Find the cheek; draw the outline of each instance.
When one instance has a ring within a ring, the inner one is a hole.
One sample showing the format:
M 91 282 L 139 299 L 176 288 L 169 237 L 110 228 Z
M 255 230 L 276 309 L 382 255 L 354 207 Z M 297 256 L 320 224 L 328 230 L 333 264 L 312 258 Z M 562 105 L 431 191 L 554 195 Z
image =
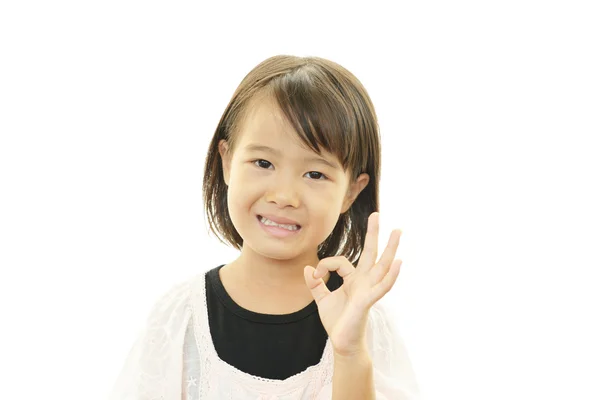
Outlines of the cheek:
M 334 229 L 338 221 L 340 215 L 339 213 L 339 209 L 331 206 L 319 210 L 319 214 L 315 213 L 312 214 L 314 218 L 311 231 L 311 243 L 314 245 L 319 245 L 328 238 Z
M 243 166 L 238 167 L 233 169 L 231 177 L 230 186 L 228 189 L 228 195 L 235 196 L 239 202 L 243 202 L 243 200 L 247 197 L 249 193 L 256 191 L 256 187 L 258 182 L 256 178 L 252 176 L 248 169 Z
M 342 204 L 342 199 L 338 196 L 331 194 L 328 195 L 321 193 L 323 195 L 311 203 L 312 207 L 309 206 L 315 219 L 323 229 L 329 230 L 333 230 L 339 218 Z

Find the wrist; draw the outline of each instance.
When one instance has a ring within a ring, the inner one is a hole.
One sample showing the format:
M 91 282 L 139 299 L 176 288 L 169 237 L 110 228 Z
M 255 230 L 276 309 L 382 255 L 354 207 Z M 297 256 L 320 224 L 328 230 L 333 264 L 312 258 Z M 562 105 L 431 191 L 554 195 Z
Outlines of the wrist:
M 352 365 L 362 365 L 371 363 L 371 357 L 366 346 L 364 347 L 358 348 L 351 351 L 346 351 L 340 352 L 334 350 L 334 361 L 339 364 L 340 363 Z

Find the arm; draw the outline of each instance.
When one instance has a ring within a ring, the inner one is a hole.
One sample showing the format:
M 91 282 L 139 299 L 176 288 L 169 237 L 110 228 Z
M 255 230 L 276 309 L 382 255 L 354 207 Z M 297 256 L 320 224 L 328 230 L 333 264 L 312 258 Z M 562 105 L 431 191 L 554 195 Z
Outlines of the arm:
M 372 361 L 366 349 L 364 351 L 352 356 L 343 356 L 335 355 L 334 360 L 333 385 L 333 400 L 376 400 L 373 379 L 373 366 Z

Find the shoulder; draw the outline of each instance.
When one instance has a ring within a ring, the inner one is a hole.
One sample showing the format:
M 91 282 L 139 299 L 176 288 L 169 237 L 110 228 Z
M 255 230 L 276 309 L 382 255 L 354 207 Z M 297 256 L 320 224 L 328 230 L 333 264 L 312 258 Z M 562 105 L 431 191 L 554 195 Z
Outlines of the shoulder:
M 393 315 L 385 304 L 381 302 L 377 302 L 370 308 L 368 320 L 367 340 L 373 361 L 376 383 L 382 392 L 388 390 L 395 395 L 388 398 L 409 399 L 419 399 L 419 390 L 414 371 L 409 355 L 394 319 Z
M 369 312 L 368 321 L 367 340 L 372 356 L 384 365 L 391 367 L 397 360 L 404 360 L 406 356 L 403 340 L 398 330 L 392 314 L 389 311 L 387 306 L 380 302 L 378 302 L 371 307 Z
M 393 323 L 392 318 L 388 310 L 388 306 L 383 303 L 379 301 L 372 306 L 369 311 L 368 320 L 372 330 L 375 329 L 393 329 Z
M 162 293 L 154 304 L 147 318 L 145 325 L 131 349 L 113 390 L 110 399 L 136 399 L 147 398 L 150 394 L 163 398 L 167 398 L 167 393 L 177 387 L 177 382 L 180 382 L 181 352 L 185 330 L 188 325 L 191 314 L 189 310 L 190 299 L 193 285 L 196 278 L 191 278 L 173 284 Z
M 169 319 L 175 314 L 180 314 L 184 313 L 189 309 L 192 292 L 194 285 L 199 281 L 199 275 L 195 275 L 195 276 L 181 280 L 173 284 L 163 291 L 153 305 L 148 318 L 148 323 L 165 322 L 164 319 Z

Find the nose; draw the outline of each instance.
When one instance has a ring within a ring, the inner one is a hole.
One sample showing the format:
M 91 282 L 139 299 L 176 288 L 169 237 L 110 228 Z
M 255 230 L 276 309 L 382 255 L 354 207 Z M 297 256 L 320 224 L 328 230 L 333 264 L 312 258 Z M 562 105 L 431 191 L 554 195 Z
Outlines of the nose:
M 296 179 L 282 174 L 276 179 L 274 179 L 266 195 L 266 201 L 276 203 L 279 207 L 283 208 L 287 206 L 291 206 L 295 208 L 299 207 L 299 196 Z

